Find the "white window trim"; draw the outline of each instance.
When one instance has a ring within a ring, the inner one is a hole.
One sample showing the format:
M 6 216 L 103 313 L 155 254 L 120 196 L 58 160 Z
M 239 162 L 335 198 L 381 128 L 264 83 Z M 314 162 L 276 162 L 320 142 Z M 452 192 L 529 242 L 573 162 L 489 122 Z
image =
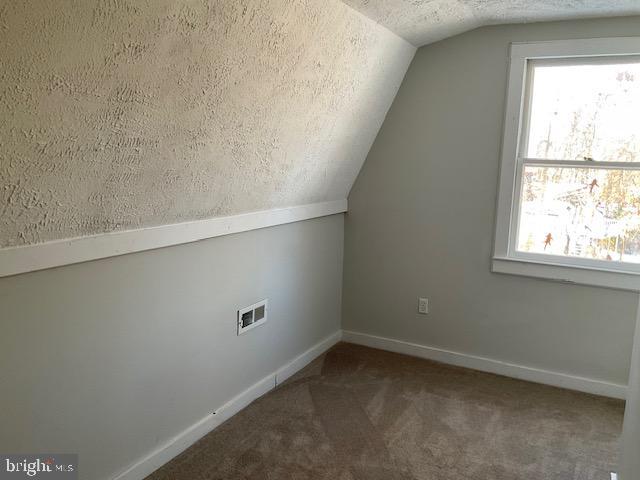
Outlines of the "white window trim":
M 513 274 L 565 282 L 592 285 L 625 290 L 640 291 L 640 265 L 636 265 L 550 255 L 516 252 L 515 248 L 517 213 L 520 183 L 517 179 L 523 162 L 521 156 L 521 141 L 525 118 L 527 83 L 527 70 L 529 60 L 557 59 L 583 57 L 627 56 L 640 55 L 640 37 L 620 37 L 511 44 L 508 82 L 503 137 L 492 271 L 499 273 Z

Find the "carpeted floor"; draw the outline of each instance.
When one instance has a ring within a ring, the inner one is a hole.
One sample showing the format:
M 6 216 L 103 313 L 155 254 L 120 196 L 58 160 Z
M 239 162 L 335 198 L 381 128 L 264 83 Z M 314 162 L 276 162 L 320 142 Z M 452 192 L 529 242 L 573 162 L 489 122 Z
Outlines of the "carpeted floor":
M 615 469 L 617 445 L 622 423 L 623 402 L 525 382 L 348 344 L 339 344 L 283 385 L 258 400 L 147 478 L 152 480 L 245 479 L 265 480 L 308 479 L 355 480 L 610 480 L 609 472 Z

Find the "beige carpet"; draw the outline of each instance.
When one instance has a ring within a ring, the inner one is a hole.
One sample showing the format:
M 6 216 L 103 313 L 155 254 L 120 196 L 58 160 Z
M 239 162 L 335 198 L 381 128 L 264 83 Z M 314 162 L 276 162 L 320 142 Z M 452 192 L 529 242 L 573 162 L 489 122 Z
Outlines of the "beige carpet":
M 609 472 L 615 468 L 617 444 L 623 418 L 623 402 L 525 382 L 348 344 L 339 344 L 288 382 L 255 402 L 149 477 L 154 480 L 242 479 L 431 480 L 609 480 Z

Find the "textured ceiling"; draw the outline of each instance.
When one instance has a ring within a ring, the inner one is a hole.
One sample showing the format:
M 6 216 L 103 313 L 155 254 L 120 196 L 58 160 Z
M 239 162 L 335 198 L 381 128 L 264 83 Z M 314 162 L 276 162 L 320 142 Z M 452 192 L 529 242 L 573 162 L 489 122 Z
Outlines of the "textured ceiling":
M 99 0 L 36 2 L 0 1 L 0 248 L 54 240 L 346 198 L 416 50 L 413 46 L 339 1 L 293 0 Z
M 530 22 L 640 14 L 640 0 L 459 0 L 342 0 L 346 3 L 404 38 L 416 46 L 427 44 L 484 25 Z

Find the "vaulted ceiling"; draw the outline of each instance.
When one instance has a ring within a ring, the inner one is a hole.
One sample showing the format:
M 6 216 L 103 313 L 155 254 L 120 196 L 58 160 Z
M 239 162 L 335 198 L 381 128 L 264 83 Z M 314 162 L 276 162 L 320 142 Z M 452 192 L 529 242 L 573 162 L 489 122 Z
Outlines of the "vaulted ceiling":
M 427 44 L 480 26 L 496 24 L 517 23 L 598 17 L 631 15 L 640 14 L 640 0 L 448 0 L 342 0 L 347 4 L 404 38 L 416 46 Z
M 400 85 L 416 49 L 385 28 L 338 1 L 273 0 L 138 0 L 62 2 L 0 2 L 0 241 L 1 248 L 271 209 L 345 199 Z
M 334 0 L 138 0 L 63 2 L 0 2 L 0 202 L 0 249 L 55 240 L 346 198 L 415 52 L 416 46 L 486 24 L 640 13 L 640 0 Z

